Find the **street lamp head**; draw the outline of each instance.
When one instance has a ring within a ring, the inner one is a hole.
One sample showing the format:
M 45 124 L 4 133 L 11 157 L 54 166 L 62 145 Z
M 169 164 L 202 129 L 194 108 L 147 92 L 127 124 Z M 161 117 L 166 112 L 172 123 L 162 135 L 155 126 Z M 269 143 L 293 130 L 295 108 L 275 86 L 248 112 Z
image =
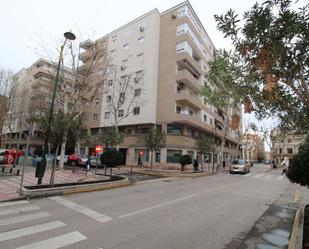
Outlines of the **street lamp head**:
M 69 32 L 65 32 L 64 35 L 66 39 L 71 40 L 75 40 L 76 38 L 76 37 L 73 33 Z

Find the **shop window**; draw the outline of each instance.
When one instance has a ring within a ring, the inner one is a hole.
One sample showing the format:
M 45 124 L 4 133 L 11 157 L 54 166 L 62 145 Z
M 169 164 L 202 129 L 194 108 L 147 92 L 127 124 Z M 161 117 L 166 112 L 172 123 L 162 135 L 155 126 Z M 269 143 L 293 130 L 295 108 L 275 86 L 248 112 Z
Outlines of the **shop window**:
M 179 163 L 180 156 L 182 155 L 182 151 L 180 150 L 167 150 L 167 163 Z

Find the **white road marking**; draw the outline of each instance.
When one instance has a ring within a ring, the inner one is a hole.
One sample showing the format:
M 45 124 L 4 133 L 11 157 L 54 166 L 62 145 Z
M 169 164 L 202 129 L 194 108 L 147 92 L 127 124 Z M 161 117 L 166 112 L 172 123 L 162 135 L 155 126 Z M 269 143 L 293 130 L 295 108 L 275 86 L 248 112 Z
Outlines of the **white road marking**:
M 259 178 L 265 176 L 265 174 L 258 174 L 253 176 L 256 178 Z
M 93 210 L 81 205 L 70 201 L 58 196 L 54 196 L 56 197 L 50 197 L 50 199 L 55 201 L 59 203 L 60 204 L 72 209 L 77 212 L 81 213 L 102 223 L 112 220 L 112 218 L 97 212 Z
M 278 176 L 274 179 L 277 180 L 281 180 L 285 177 L 282 175 Z
M 268 175 L 264 178 L 268 179 L 272 179 L 273 180 L 275 176 L 276 175 L 271 174 L 273 175 Z
M 31 211 L 41 209 L 37 206 L 30 205 L 30 206 L 21 207 L 13 208 L 8 209 L 0 210 L 0 215 L 12 214 L 17 213 Z
M 51 216 L 50 215 L 50 214 L 46 212 L 41 212 L 39 213 L 31 214 L 20 216 L 18 216 L 10 218 L 0 220 L 0 226 L 9 225 L 10 225 L 23 222 L 39 219 L 47 217 Z
M 25 200 L 21 200 L 23 201 L 12 201 L 8 202 L 0 203 L 0 208 L 5 207 L 7 207 L 17 205 L 25 204 L 29 204 L 29 201 Z
M 60 221 L 53 221 L 55 222 L 51 222 L 33 226 L 27 227 L 20 229 L 0 233 L 0 242 L 25 236 L 41 232 L 46 231 L 57 228 L 61 227 L 66 226 L 66 224 Z
M 84 240 L 88 238 L 84 236 L 84 235 L 77 231 L 69 233 L 59 236 L 49 239 L 41 241 L 31 244 L 24 246 L 16 248 L 18 249 L 56 249 L 64 247 L 78 242 Z
M 134 215 L 148 211 L 165 206 L 181 201 L 197 196 L 199 194 L 194 194 L 186 196 L 173 200 L 169 201 L 156 205 L 146 208 L 142 209 L 132 212 L 124 214 L 119 216 L 119 218 L 123 218 Z

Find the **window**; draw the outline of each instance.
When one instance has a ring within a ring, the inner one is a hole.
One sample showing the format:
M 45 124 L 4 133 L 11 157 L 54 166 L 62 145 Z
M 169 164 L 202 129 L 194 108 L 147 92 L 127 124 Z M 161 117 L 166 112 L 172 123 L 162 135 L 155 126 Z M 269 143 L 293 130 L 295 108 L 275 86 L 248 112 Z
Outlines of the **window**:
M 195 136 L 194 135 L 194 130 L 190 127 L 188 127 L 187 130 L 187 135 L 191 137 Z
M 156 150 L 155 153 L 155 162 L 160 162 L 161 160 L 160 161 L 161 155 L 160 150 Z
M 179 163 L 180 155 L 181 157 L 182 152 L 181 150 L 167 150 L 167 163 Z
M 203 104 L 206 105 L 207 103 L 207 98 L 205 96 L 203 99 Z
M 214 124 L 213 123 L 213 119 L 211 117 L 210 119 L 210 125 Z
M 207 115 L 204 115 L 204 122 L 207 122 Z
M 96 100 L 95 103 L 97 105 L 99 105 L 100 101 L 98 100 Z
M 136 97 L 141 95 L 141 89 L 139 88 L 140 89 L 135 89 L 135 93 L 134 96 Z
M 122 62 L 124 64 L 126 64 L 128 61 L 128 59 L 123 59 Z
M 93 114 L 93 120 L 97 120 L 98 118 L 98 114 Z
M 139 115 L 140 113 L 140 107 L 134 107 L 133 110 L 133 115 Z
M 180 106 L 176 106 L 176 113 L 179 114 L 181 113 L 181 107 Z
M 123 92 L 121 92 L 119 96 L 119 100 L 120 104 L 123 104 L 125 100 L 125 93 Z
M 110 103 L 112 98 L 111 96 L 107 96 L 107 103 Z
M 136 78 L 141 78 L 142 76 L 143 71 L 141 70 L 139 71 L 138 71 L 134 74 L 136 74 Z
M 141 53 L 137 55 L 137 59 L 139 62 L 143 62 L 144 58 L 143 53 Z
M 193 161 L 194 157 L 194 151 L 187 151 L 187 155 L 189 155 Z
M 168 124 L 167 127 L 167 133 L 172 134 L 176 134 L 180 135 L 183 134 L 183 127 L 182 125 Z
M 111 118 L 110 117 L 110 112 L 105 112 L 104 114 L 104 118 L 107 119 Z
M 124 110 L 119 110 L 118 113 L 118 117 L 123 117 L 124 115 Z
M 116 51 L 115 49 L 113 50 L 111 50 L 110 55 L 114 55 Z
M 279 148 L 279 154 L 282 154 L 282 148 Z
M 123 46 L 124 50 L 128 50 L 129 48 L 129 43 L 128 43 L 124 45 Z
M 143 44 L 144 42 L 144 36 L 139 38 L 138 37 L 138 42 L 139 44 Z
M 149 127 L 137 127 L 135 130 L 135 134 L 145 134 L 149 133 L 150 129 Z
M 189 110 L 189 115 L 192 116 L 193 116 L 194 112 L 191 110 Z
M 113 36 L 112 39 L 113 42 L 116 42 L 117 40 L 117 36 Z
M 293 154 L 293 148 L 287 148 L 287 153 L 289 154 Z
M 120 79 L 119 85 L 120 84 L 121 85 L 126 83 L 126 80 L 127 76 L 122 76 Z
M 90 130 L 90 134 L 93 135 L 94 135 L 98 134 L 99 130 L 99 128 L 91 128 Z
M 113 80 L 108 80 L 108 86 L 112 86 L 113 84 Z

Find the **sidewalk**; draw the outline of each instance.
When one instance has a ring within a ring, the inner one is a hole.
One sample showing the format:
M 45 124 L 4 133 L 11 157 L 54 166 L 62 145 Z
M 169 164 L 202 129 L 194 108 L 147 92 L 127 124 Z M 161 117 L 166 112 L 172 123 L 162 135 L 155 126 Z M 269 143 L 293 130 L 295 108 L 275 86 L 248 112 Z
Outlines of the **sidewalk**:
M 3 201 L 17 198 L 20 196 L 18 192 L 20 187 L 21 177 L 21 172 L 19 176 L 13 175 L 0 175 L 0 202 Z M 67 183 L 97 180 L 103 177 L 99 175 L 95 175 L 90 172 L 85 176 L 85 172 L 80 169 L 73 174 L 71 170 L 56 170 L 55 177 L 55 184 L 60 183 Z M 35 168 L 31 167 L 26 167 L 25 171 L 24 182 L 23 186 L 36 185 L 37 183 L 37 178 L 35 178 Z M 46 169 L 42 184 L 49 184 L 50 177 L 51 173 L 51 169 Z M 17 168 L 21 168 L 19 165 Z

